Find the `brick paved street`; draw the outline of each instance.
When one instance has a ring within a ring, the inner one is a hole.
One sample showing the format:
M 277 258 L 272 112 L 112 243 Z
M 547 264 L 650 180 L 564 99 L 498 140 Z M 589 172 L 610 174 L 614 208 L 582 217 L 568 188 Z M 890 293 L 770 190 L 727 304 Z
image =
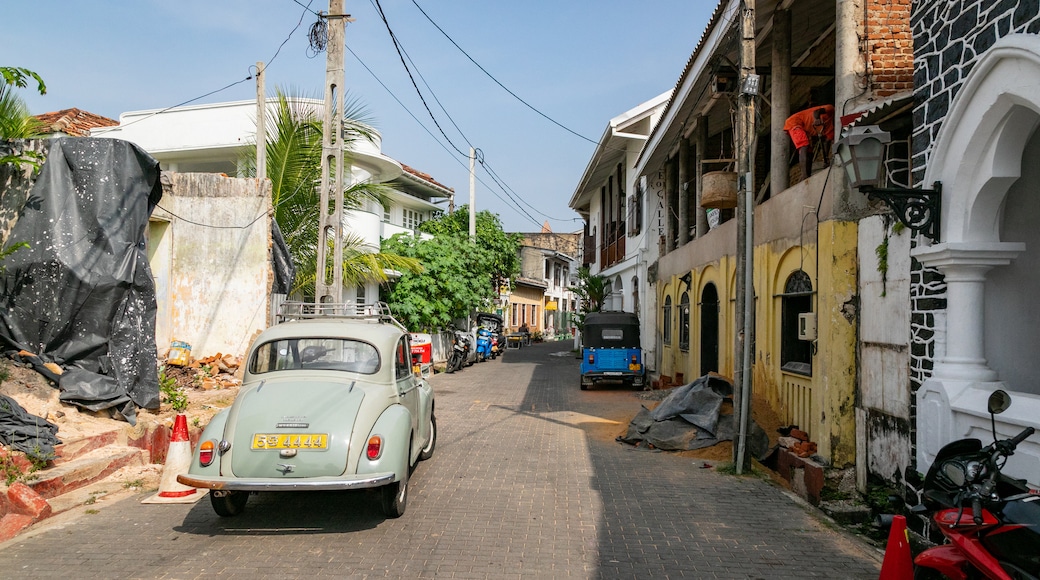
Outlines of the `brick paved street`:
M 318 492 L 253 496 L 243 515 L 232 519 L 217 518 L 206 499 L 196 505 L 142 505 L 139 495 L 68 522 L 0 545 L 0 578 L 206 578 L 245 579 L 320 577 L 355 578 L 583 578 L 876 579 L 880 561 L 858 542 L 828 526 L 776 487 L 761 479 L 726 476 L 701 467 L 704 462 L 670 454 L 631 450 L 611 440 L 642 404 L 635 392 L 619 389 L 579 391 L 577 360 L 569 353 L 570 342 L 533 345 L 455 374 L 434 376 L 440 434 L 435 457 L 416 468 L 406 515 L 396 520 L 383 519 L 374 494 Z

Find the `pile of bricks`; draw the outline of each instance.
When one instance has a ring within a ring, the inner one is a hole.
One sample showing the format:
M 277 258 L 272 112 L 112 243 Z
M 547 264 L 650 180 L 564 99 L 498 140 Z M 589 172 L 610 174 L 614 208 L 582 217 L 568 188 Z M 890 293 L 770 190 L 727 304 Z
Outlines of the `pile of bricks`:
M 792 426 L 787 436 L 778 437 L 778 444 L 782 447 L 801 458 L 808 458 L 817 453 L 817 444 L 809 440 L 808 434 L 794 426 Z
M 242 364 L 242 358 L 227 354 L 218 353 L 215 355 L 193 360 L 188 364 L 183 366 L 171 365 L 167 360 L 166 371 L 167 375 L 173 377 L 181 387 L 208 390 L 235 387 L 240 386 L 239 370 Z

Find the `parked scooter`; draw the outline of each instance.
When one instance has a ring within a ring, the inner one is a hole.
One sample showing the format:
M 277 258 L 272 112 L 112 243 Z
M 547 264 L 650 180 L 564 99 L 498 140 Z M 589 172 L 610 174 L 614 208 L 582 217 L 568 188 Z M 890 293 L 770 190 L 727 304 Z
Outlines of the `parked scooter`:
M 996 440 L 995 415 L 1006 410 L 1012 401 L 1006 392 L 997 389 L 990 397 L 988 405 L 995 442 L 984 447 L 979 439 L 963 439 L 951 442 L 940 450 L 924 479 L 920 504 L 910 509 L 913 515 L 930 515 L 948 542 L 921 552 L 911 563 L 909 548 L 891 534 L 880 579 L 909 577 L 912 572 L 914 578 L 947 578 L 957 580 L 973 578 L 1040 580 L 1040 493 L 1027 487 L 1025 481 L 1005 476 L 1001 469 L 1020 443 L 1034 433 L 1034 427 L 1028 427 L 1012 439 Z
M 476 346 L 477 362 L 483 362 L 492 357 L 492 350 L 491 331 L 482 326 L 477 328 Z
M 451 327 L 453 331 L 453 342 L 452 351 L 448 359 L 446 370 L 448 373 L 452 373 L 465 367 L 468 359 L 471 348 L 471 340 L 468 334 L 453 327 Z

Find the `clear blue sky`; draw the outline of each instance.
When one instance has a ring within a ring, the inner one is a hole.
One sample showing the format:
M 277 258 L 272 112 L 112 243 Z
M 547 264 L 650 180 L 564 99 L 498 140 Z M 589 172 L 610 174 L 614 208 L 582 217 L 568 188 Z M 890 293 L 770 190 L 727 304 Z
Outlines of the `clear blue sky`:
M 567 205 L 593 151 L 609 119 L 674 87 L 716 4 L 715 0 L 413 0 L 380 0 L 390 26 L 414 65 L 413 73 L 439 123 L 455 145 L 466 152 L 470 143 L 481 150 L 487 164 L 521 202 L 522 212 L 484 171 L 478 170 L 476 207 L 498 213 L 507 231 L 537 231 L 547 218 L 554 232 L 576 231 L 582 223 Z M 316 12 L 329 9 L 327 0 L 54 0 L 8 2 L 0 26 L 5 49 L 0 65 L 30 68 L 45 78 L 48 95 L 19 91 L 34 114 L 74 107 L 115 119 L 124 111 L 172 107 L 246 78 L 257 61 L 268 62 L 267 92 L 283 86 L 321 99 L 325 75 L 325 55 L 308 51 L 307 31 L 316 19 L 303 5 Z M 410 82 L 372 0 L 345 0 L 346 10 L 357 20 L 347 26 L 346 79 L 349 94 L 365 104 L 382 135 L 383 152 L 455 189 L 461 204 L 469 200 L 468 162 L 441 136 Z M 423 16 L 416 4 L 492 76 L 537 110 L 586 139 L 565 130 L 524 105 L 491 80 Z M 247 81 L 193 102 L 208 103 L 256 98 L 254 81 Z

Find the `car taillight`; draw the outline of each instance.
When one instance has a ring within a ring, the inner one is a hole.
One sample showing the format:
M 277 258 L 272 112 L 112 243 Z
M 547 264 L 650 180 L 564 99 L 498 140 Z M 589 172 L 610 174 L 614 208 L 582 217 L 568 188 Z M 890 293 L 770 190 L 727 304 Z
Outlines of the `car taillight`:
M 588 356 L 588 363 L 590 364 L 594 364 L 595 360 L 594 359 L 594 354 L 590 353 Z
M 215 443 L 214 440 L 208 440 L 201 443 L 199 449 L 199 464 L 204 467 L 208 466 L 213 462 L 214 456 Z
M 375 435 L 369 438 L 367 445 L 366 455 L 369 460 L 375 460 L 380 457 L 382 448 L 382 440 L 381 436 Z
M 634 354 L 631 357 L 631 363 L 633 363 L 633 364 L 638 362 L 638 356 Z

